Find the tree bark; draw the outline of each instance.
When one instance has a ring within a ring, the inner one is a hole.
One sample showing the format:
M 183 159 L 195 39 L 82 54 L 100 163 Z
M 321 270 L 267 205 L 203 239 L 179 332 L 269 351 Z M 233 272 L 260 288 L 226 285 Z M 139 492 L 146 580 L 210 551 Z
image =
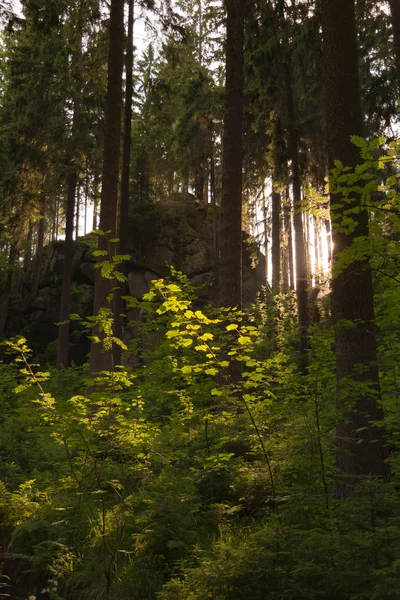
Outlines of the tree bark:
M 129 0 L 128 27 L 126 58 L 125 106 L 124 109 L 124 124 L 123 147 L 120 200 L 119 223 L 119 230 L 120 248 L 123 253 L 127 252 L 128 236 L 128 227 L 129 189 L 131 156 L 131 142 L 132 120 L 133 73 L 133 66 L 134 52 L 133 39 L 134 17 L 134 0 Z
M 56 367 L 59 369 L 68 367 L 69 335 L 70 327 L 69 320 L 71 293 L 72 265 L 73 249 L 73 241 L 74 219 L 75 197 L 77 181 L 77 172 L 73 165 L 72 170 L 69 175 L 68 182 L 65 240 L 61 298 L 60 311 L 60 322 L 58 339 L 57 358 Z
M 315 286 L 318 286 L 320 284 L 321 264 L 320 239 L 320 233 L 319 235 L 320 228 L 320 224 L 318 219 L 314 215 L 313 219 L 314 231 L 314 258 L 315 270 L 314 268 L 315 276 Z
M 6 284 L 0 308 L 0 341 L 4 338 L 5 334 L 8 312 L 9 304 L 9 300 L 13 286 L 14 265 L 17 258 L 17 249 L 15 244 L 11 244 L 9 252 L 9 257 L 8 261 L 7 274 Z
M 330 267 L 332 264 L 332 230 L 331 223 L 330 219 L 326 219 L 325 222 L 325 228 L 327 241 L 328 259 L 328 266 Z
M 280 292 L 280 282 L 281 274 L 280 272 L 281 254 L 281 195 L 274 188 L 271 195 L 272 209 L 272 219 L 271 223 L 272 227 L 272 288 L 274 295 Z
M 77 189 L 78 177 L 78 167 L 77 162 L 79 150 L 79 143 L 78 139 L 79 133 L 80 110 L 79 95 L 80 89 L 74 91 L 74 107 L 72 120 L 71 135 L 69 142 L 69 157 L 68 164 L 69 170 L 67 180 L 67 199 L 64 256 L 61 297 L 60 308 L 60 321 L 58 341 L 56 367 L 59 369 L 68 367 L 69 342 L 70 325 L 69 320 L 71 297 L 74 221 L 75 199 Z M 80 31 L 77 32 L 76 46 L 77 50 L 72 54 L 71 67 L 71 75 L 74 80 L 75 85 L 79 86 L 79 74 L 82 39 Z M 77 212 L 77 236 L 78 238 L 79 209 Z
M 287 236 L 288 254 L 289 280 L 289 289 L 294 291 L 295 286 L 293 251 L 292 221 L 292 212 L 291 201 L 289 191 L 287 188 L 286 195 L 286 200 L 284 204 L 284 216 L 285 228 Z
M 298 155 L 298 142 L 296 130 L 296 124 L 292 85 L 291 68 L 290 59 L 289 57 L 286 67 L 286 80 L 287 102 L 288 124 L 288 154 L 291 161 L 291 173 L 294 213 L 295 253 L 296 273 L 296 291 L 298 311 L 298 318 L 300 334 L 300 359 L 299 364 L 301 369 L 305 371 L 308 361 L 307 353 L 308 343 L 307 334 L 309 323 L 308 303 L 307 262 L 302 215 L 301 196 L 301 182 Z
M 391 11 L 392 29 L 394 45 L 395 59 L 396 70 L 397 80 L 398 87 L 400 87 L 400 0 L 389 0 L 390 8 Z
M 371 424 L 383 420 L 383 413 L 379 404 L 380 392 L 377 360 L 372 278 L 369 260 L 355 260 L 347 267 L 339 271 L 334 269 L 332 288 L 332 306 L 336 343 L 336 370 L 338 385 L 337 405 L 341 413 L 341 419 L 337 426 L 337 468 L 338 472 L 337 495 L 345 498 L 353 493 L 355 485 L 365 476 L 377 476 L 387 481 L 391 476 L 386 461 L 387 454 L 383 428 Z M 339 160 L 346 166 L 355 167 L 360 160 L 358 150 L 350 141 L 350 135 L 363 135 L 363 128 L 358 67 L 357 38 L 354 10 L 354 0 L 321 0 L 322 16 L 325 83 L 325 100 L 329 167 L 333 168 L 335 160 Z M 341 252 L 351 247 L 355 239 L 361 236 L 369 236 L 368 215 L 364 209 L 350 214 L 355 226 L 353 231 L 343 231 L 342 220 L 349 209 L 358 209 L 362 203 L 359 197 L 346 201 L 337 194 L 331 194 L 331 209 L 335 263 Z M 358 387 L 349 387 L 349 381 L 358 383 Z M 350 322 L 354 325 L 345 327 Z
M 94 175 L 94 179 L 93 204 L 94 202 L 93 211 L 93 222 L 92 226 L 94 232 L 98 229 L 98 219 L 99 197 L 99 175 L 98 170 L 96 167 Z
M 80 213 L 80 186 L 78 180 L 75 185 L 76 185 L 76 213 L 75 234 L 75 239 L 78 239 L 79 235 L 79 231 Z
M 134 0 L 129 0 L 128 24 L 128 28 L 125 69 L 126 73 L 125 92 L 124 123 L 122 166 L 119 217 L 119 246 L 120 252 L 124 254 L 128 252 L 128 229 L 129 207 L 131 148 L 132 116 L 133 72 L 134 47 L 133 42 L 134 14 Z M 123 326 L 122 317 L 123 303 L 122 296 L 127 286 L 121 283 L 115 294 L 115 335 L 120 339 L 122 338 Z M 116 345 L 114 349 L 114 359 L 116 364 L 119 364 L 121 360 L 121 347 Z M 124 274 L 126 270 L 122 264 L 121 270 Z
M 24 269 L 25 273 L 26 273 L 31 263 L 32 257 L 32 245 L 33 229 L 33 225 L 31 220 L 29 223 L 27 237 L 27 244 L 25 248 L 24 255 Z
M 35 265 L 32 284 L 29 297 L 29 303 L 35 298 L 37 294 L 40 281 L 40 274 L 42 263 L 44 243 L 45 226 L 45 222 L 46 200 L 44 193 L 41 198 L 40 213 L 40 217 L 38 225 L 38 233 L 36 253 L 35 260 Z
M 108 69 L 108 77 L 104 131 L 104 148 L 100 216 L 100 230 L 112 232 L 108 236 L 115 239 L 117 231 L 118 196 L 122 102 L 122 77 L 124 53 L 124 0 L 111 0 Z M 114 304 L 110 299 L 114 282 L 101 276 L 100 270 L 96 270 L 94 297 L 94 315 L 98 315 L 101 308 L 114 309 Z M 92 373 L 103 370 L 112 370 L 114 366 L 112 352 L 104 352 L 102 343 L 97 343 L 93 340 L 91 345 L 90 362 L 90 372 Z M 114 244 L 111 249 L 105 236 L 99 236 L 99 249 L 107 252 L 106 260 L 110 260 L 110 255 L 115 254 L 117 249 Z M 94 333 L 103 341 L 104 335 L 95 327 Z
M 218 220 L 216 198 L 216 188 L 215 165 L 215 161 L 214 154 L 215 150 L 213 137 L 212 135 L 211 148 L 210 171 L 210 186 L 211 202 L 213 213 L 213 257 L 215 268 L 218 268 Z
M 220 238 L 219 301 L 221 306 L 230 307 L 241 306 L 242 300 L 242 175 L 243 153 L 243 109 L 244 87 L 244 30 L 245 0 L 225 0 L 227 12 L 226 67 L 225 102 L 225 109 L 223 139 L 222 190 L 221 211 Z
M 265 267 L 265 278 L 268 285 L 269 278 L 269 235 L 268 212 L 268 207 L 265 193 L 265 189 L 263 189 L 263 202 L 262 206 L 263 214 L 264 243 Z

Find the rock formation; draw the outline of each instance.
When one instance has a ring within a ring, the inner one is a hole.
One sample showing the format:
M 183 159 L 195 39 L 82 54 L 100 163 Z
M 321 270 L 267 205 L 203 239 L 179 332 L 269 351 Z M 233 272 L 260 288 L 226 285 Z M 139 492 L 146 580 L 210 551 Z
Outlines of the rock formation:
M 149 288 L 149 282 L 153 279 L 168 276 L 170 272 L 169 264 L 186 274 L 198 291 L 199 302 L 216 302 L 216 263 L 213 253 L 213 221 L 212 206 L 195 201 L 190 195 L 177 194 L 170 199 L 153 207 L 144 223 L 133 224 L 131 259 L 126 265 L 130 295 L 140 299 Z M 64 246 L 64 241 L 56 241 L 45 248 L 41 269 L 39 288 L 36 296 L 27 307 L 24 298 L 29 298 L 29 289 L 32 273 L 28 272 L 11 299 L 7 328 L 8 334 L 20 334 L 26 337 L 35 354 L 44 354 L 50 362 L 55 357 Z M 92 255 L 96 242 L 96 236 L 90 235 L 74 242 L 71 313 L 76 313 L 83 317 L 90 315 L 92 310 L 95 259 Z M 247 234 L 243 232 L 243 300 L 245 305 L 253 301 L 265 282 L 265 261 L 256 244 Z M 71 332 L 71 358 L 78 364 L 84 363 L 89 347 L 85 333 L 81 331 L 80 326 L 74 325 Z M 135 320 L 137 316 L 134 311 L 127 317 Z

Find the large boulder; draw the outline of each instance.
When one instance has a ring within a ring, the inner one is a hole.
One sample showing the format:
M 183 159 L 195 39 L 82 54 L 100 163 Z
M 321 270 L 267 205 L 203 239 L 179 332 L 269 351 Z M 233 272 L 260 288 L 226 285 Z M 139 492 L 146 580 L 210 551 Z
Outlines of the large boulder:
M 198 291 L 199 302 L 216 302 L 216 261 L 213 250 L 217 241 L 213 239 L 215 228 L 213 207 L 195 200 L 191 194 L 174 194 L 171 198 L 147 209 L 147 225 L 141 229 L 139 216 L 132 232 L 131 249 L 132 258 L 125 266 L 127 274 L 129 294 L 140 299 L 148 290 L 152 279 L 169 276 L 171 265 L 186 274 Z M 45 248 L 41 265 L 39 290 L 27 307 L 23 297 L 28 298 L 34 271 L 34 263 L 28 271 L 25 283 L 12 298 L 8 332 L 24 335 L 37 354 L 42 352 L 49 343 L 57 337 L 57 325 L 62 284 L 65 241 L 56 241 Z M 96 241 L 95 235 L 75 241 L 73 253 L 71 313 L 77 313 L 84 318 L 92 313 L 93 291 L 95 275 L 95 259 L 92 254 Z M 265 282 L 265 260 L 254 240 L 243 232 L 243 299 L 245 305 L 253 301 Z M 74 322 L 71 333 L 72 349 L 77 349 L 76 353 L 72 352 L 72 358 L 79 362 L 83 361 L 89 348 L 86 336 Z M 136 329 L 134 321 L 139 318 L 137 312 L 132 311 L 127 328 L 127 342 L 135 335 Z

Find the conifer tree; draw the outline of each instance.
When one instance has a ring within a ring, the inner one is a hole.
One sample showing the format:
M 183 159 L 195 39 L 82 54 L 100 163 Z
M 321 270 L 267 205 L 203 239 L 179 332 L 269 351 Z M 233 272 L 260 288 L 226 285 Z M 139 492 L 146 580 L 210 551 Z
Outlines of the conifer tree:
M 79 84 L 81 67 L 80 62 L 82 39 L 82 22 L 76 22 L 76 36 L 74 40 L 71 61 L 71 75 L 75 82 L 73 97 L 73 115 L 71 127 L 71 135 L 69 142 L 67 162 L 68 166 L 67 183 L 66 221 L 65 226 L 65 246 L 63 270 L 60 313 L 60 321 L 57 354 L 57 368 L 68 367 L 69 329 L 69 322 L 71 287 L 73 248 L 73 234 L 75 199 L 78 177 L 79 128 L 80 112 Z
M 395 60 L 397 80 L 398 87 L 400 87 L 400 0 L 389 0 L 392 22 L 392 28 L 394 48 L 395 56 Z
M 361 477 L 371 475 L 389 480 L 388 466 L 385 462 L 387 451 L 382 428 L 373 424 L 383 419 L 382 409 L 379 404 L 380 396 L 377 356 L 372 279 L 371 270 L 368 260 L 354 258 L 346 268 L 334 272 L 332 291 L 332 306 L 336 343 L 336 369 L 338 385 L 337 400 L 341 415 L 337 428 L 337 467 L 339 478 L 337 489 L 339 496 L 348 497 Z M 325 97 L 329 166 L 333 169 L 335 160 L 340 160 L 345 166 L 354 167 L 359 163 L 358 149 L 351 143 L 350 136 L 363 134 L 363 127 L 360 94 L 354 0 L 321 0 L 325 78 Z M 341 252 L 349 249 L 356 239 L 369 234 L 367 210 L 361 208 L 361 201 L 359 196 L 347 201 L 338 194 L 331 193 L 334 253 L 337 262 Z M 358 383 L 358 389 L 353 386 L 353 393 L 349 395 L 349 377 Z M 350 228 L 345 228 L 343 220 L 350 213 L 352 224 Z
M 115 254 L 115 246 L 111 250 L 106 240 L 116 238 L 117 229 L 118 197 L 122 103 L 122 80 L 124 45 L 124 0 L 112 0 L 110 11 L 109 40 L 108 69 L 108 78 L 104 130 L 104 149 L 101 198 L 100 217 L 100 230 L 105 234 L 99 238 L 99 248 L 106 253 L 106 259 L 110 260 L 110 254 Z M 110 294 L 113 286 L 112 281 L 102 276 L 100 270 L 96 270 L 94 301 L 94 315 L 98 314 L 101 308 L 111 308 L 110 301 Z M 92 340 L 90 358 L 90 369 L 92 373 L 98 371 L 106 369 L 111 370 L 113 363 L 110 353 L 103 352 L 102 345 Z
M 221 306 L 241 306 L 242 268 L 242 226 L 241 222 L 242 206 L 243 118 L 244 74 L 244 22 L 246 2 L 242 0 L 226 0 L 225 4 L 227 13 L 226 26 L 227 33 L 226 44 L 226 64 L 225 109 L 223 143 L 222 199 L 221 204 L 219 281 L 219 301 Z

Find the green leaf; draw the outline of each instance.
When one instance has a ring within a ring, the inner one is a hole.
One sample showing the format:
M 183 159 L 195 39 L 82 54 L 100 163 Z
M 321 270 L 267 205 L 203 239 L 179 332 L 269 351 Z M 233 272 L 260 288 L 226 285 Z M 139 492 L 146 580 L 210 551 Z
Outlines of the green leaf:
M 203 352 L 207 352 L 209 348 L 208 347 L 207 345 L 203 344 L 204 345 L 199 345 L 195 347 L 195 350 Z
M 199 338 L 198 339 L 203 341 L 212 340 L 214 338 L 213 334 L 209 333 L 204 333 L 203 335 L 199 336 Z
M 213 375 L 213 376 L 218 374 L 218 369 L 217 369 L 214 367 L 204 370 L 207 375 Z
M 175 330 L 170 330 L 166 332 L 166 337 L 170 339 L 171 338 L 173 338 L 178 336 L 182 333 L 178 330 L 174 329 Z
M 211 395 L 214 396 L 221 396 L 223 395 L 223 391 L 219 390 L 221 389 L 215 388 L 211 390 Z

